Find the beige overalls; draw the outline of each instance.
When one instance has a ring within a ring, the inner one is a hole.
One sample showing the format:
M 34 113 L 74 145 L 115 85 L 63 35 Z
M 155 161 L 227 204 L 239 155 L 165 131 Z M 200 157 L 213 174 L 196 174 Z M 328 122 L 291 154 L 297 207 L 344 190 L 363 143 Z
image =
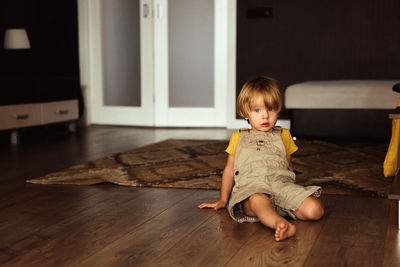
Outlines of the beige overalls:
M 297 210 L 303 201 L 309 196 L 313 195 L 319 197 L 322 189 L 318 186 L 309 186 L 305 187 L 295 184 L 295 174 L 289 168 L 287 160 L 286 151 L 281 138 L 281 128 L 275 126 L 271 132 L 262 132 L 258 131 L 250 132 L 246 129 L 241 129 L 235 155 L 234 166 L 234 179 L 235 183 L 232 191 L 227 209 L 230 215 L 235 221 L 242 222 L 258 222 L 258 218 L 245 215 L 242 209 L 242 202 L 255 193 L 263 193 L 269 196 L 274 207 L 281 216 L 288 216 L 295 218 L 292 211 Z

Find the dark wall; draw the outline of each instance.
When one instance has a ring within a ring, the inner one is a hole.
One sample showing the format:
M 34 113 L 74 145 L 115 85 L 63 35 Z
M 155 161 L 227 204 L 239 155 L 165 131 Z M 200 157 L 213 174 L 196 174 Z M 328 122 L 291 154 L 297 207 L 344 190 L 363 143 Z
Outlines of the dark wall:
M 32 49 L 24 51 L 1 50 L 0 71 L 0 76 L 75 76 L 79 75 L 78 44 L 77 2 L 73 0 L 5 0 L 1 1 L 0 30 L 0 41 L 2 45 L 4 41 L 4 30 L 7 28 L 26 28 L 28 33 Z M 14 62 L 17 56 L 21 62 Z M 19 63 L 17 67 L 13 62 Z
M 400 79 L 400 73 L 400 0 L 338 0 L 334 1 L 324 0 L 238 0 L 237 13 L 237 93 L 248 78 L 258 75 L 266 75 L 274 77 L 279 80 L 283 91 L 288 85 L 308 80 L 353 79 Z M 248 18 L 247 13 L 258 7 L 271 7 L 272 18 Z
M 78 26 L 77 19 L 77 0 L 2 0 L 0 4 L 0 74 L 1 104 L 10 104 L 24 102 L 50 101 L 68 98 L 74 98 L 80 93 L 79 84 Z M 30 50 L 3 50 L 4 31 L 8 28 L 26 28 L 31 46 Z

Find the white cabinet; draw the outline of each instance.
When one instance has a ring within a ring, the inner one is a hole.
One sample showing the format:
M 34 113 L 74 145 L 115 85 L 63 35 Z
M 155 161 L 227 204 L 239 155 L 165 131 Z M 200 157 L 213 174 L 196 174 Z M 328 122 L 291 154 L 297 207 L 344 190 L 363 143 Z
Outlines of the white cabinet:
M 78 100 L 66 100 L 64 101 L 58 101 L 42 103 L 12 105 L 0 106 L 0 130 L 13 129 L 31 126 L 41 125 L 66 121 L 74 120 L 78 119 Z
M 79 117 L 78 100 L 65 100 L 61 101 L 38 103 L 11 105 L 0 106 L 0 130 L 13 130 L 25 127 L 42 125 L 61 122 L 77 120 Z M 11 134 L 11 142 L 15 144 L 19 143 L 18 132 L 14 130 Z

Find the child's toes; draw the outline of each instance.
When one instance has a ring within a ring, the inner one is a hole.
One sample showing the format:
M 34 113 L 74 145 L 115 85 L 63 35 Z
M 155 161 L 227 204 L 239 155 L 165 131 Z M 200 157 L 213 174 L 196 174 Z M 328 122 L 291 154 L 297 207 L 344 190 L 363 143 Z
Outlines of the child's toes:
M 275 232 L 275 240 L 278 241 L 282 240 L 288 237 L 288 225 L 285 223 L 283 222 L 278 224 L 276 229 Z

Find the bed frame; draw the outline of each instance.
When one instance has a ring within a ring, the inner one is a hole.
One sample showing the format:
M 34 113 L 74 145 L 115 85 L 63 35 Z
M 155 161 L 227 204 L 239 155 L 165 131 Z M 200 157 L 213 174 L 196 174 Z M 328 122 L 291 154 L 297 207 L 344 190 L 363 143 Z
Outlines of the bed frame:
M 285 106 L 291 113 L 291 131 L 294 136 L 303 137 L 324 137 L 363 138 L 386 139 L 390 138 L 391 130 L 391 123 L 388 119 L 388 115 L 397 104 L 398 94 L 390 89 L 399 81 L 391 80 L 334 80 L 332 81 L 311 81 L 294 84 L 288 87 L 285 92 Z

